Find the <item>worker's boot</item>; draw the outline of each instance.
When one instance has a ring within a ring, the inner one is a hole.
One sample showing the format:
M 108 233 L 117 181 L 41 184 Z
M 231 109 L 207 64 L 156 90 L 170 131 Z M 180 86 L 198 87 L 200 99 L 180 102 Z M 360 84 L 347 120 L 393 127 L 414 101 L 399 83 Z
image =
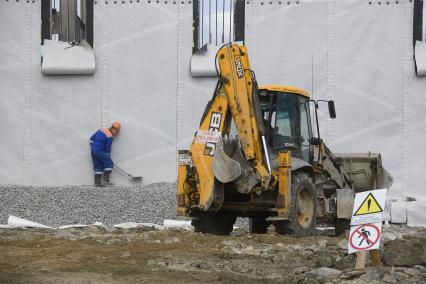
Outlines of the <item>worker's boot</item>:
M 95 174 L 95 176 L 94 183 L 95 187 L 103 187 L 102 183 L 101 182 L 102 178 L 102 174 Z
M 110 177 L 111 171 L 104 171 L 103 176 L 104 182 L 104 186 L 109 187 L 114 186 L 114 184 L 110 182 Z

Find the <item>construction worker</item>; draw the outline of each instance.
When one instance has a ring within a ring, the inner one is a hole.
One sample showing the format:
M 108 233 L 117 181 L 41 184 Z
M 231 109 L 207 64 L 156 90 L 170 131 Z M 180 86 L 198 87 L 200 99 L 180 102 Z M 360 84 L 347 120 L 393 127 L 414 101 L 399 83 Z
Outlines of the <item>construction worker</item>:
M 110 175 L 112 171 L 114 164 L 111 158 L 111 148 L 113 139 L 119 132 L 121 128 L 121 124 L 118 122 L 114 122 L 110 128 L 102 128 L 100 129 L 90 137 L 91 150 L 91 154 L 94 168 L 95 176 L 95 187 L 109 186 L 113 186 L 114 184 L 110 182 Z M 102 173 L 104 182 L 102 185 Z

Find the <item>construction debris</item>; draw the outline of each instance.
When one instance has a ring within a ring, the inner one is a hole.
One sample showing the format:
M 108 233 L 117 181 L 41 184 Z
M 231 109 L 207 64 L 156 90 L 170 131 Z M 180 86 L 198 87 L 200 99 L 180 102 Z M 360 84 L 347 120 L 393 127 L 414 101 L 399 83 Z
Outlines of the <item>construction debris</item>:
M 316 236 L 305 238 L 295 238 L 276 234 L 272 226 L 265 235 L 248 234 L 247 220 L 239 219 L 230 237 L 207 235 L 193 232 L 189 222 L 173 220 L 175 216 L 175 184 L 162 183 L 141 187 L 125 187 L 101 188 L 72 186 L 60 187 L 0 186 L 0 223 L 6 224 L 10 214 L 25 218 L 26 226 L 33 226 L 34 222 L 54 228 L 8 228 L 0 225 L 0 282 L 31 282 L 35 283 L 60 282 L 125 283 L 143 282 L 170 283 L 171 278 L 177 283 L 210 282 L 287 283 L 426 283 L 426 229 L 396 225 L 384 226 L 381 249 L 384 266 L 380 268 L 369 268 L 362 271 L 354 271 L 354 255 L 347 255 L 347 236 L 332 237 L 333 231 L 326 227 L 317 231 Z M 11 221 L 23 221 L 12 216 Z
M 363 271 L 355 271 L 353 267 L 354 259 L 341 244 L 344 237 L 319 236 L 300 238 L 279 235 L 272 232 L 262 235 L 245 233 L 228 237 L 202 234 L 182 229 L 146 230 L 147 227 L 110 228 L 91 225 L 87 227 L 63 229 L 0 229 L 0 283 L 7 283 L 85 282 L 98 283 L 170 283 L 170 279 L 177 283 L 319 283 L 426 283 L 426 264 L 418 265 L 399 262 L 391 265 L 386 259 L 382 268 L 369 268 Z M 426 229 L 415 229 L 417 238 L 403 236 L 394 240 L 385 240 L 385 251 L 396 259 L 403 257 L 414 259 L 423 252 L 407 248 L 426 244 Z M 386 229 L 392 233 L 392 226 Z

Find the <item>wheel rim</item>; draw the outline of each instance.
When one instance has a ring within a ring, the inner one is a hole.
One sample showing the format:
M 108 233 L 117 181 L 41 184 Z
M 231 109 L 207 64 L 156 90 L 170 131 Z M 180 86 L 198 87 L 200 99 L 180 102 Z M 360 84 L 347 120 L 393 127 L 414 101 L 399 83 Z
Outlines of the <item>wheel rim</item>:
M 311 194 L 307 189 L 303 188 L 298 192 L 296 202 L 297 207 L 296 208 L 297 218 L 299 225 L 305 228 L 307 228 L 311 225 L 314 214 L 314 206 L 313 199 Z

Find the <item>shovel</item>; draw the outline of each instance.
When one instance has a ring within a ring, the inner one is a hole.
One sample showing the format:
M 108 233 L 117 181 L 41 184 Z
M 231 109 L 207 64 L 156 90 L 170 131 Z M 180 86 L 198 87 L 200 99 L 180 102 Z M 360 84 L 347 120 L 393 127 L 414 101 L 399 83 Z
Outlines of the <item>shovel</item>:
M 115 165 L 114 166 L 114 167 L 129 178 L 134 181 L 142 181 L 142 177 L 140 176 L 134 176 L 122 169 L 119 166 Z

